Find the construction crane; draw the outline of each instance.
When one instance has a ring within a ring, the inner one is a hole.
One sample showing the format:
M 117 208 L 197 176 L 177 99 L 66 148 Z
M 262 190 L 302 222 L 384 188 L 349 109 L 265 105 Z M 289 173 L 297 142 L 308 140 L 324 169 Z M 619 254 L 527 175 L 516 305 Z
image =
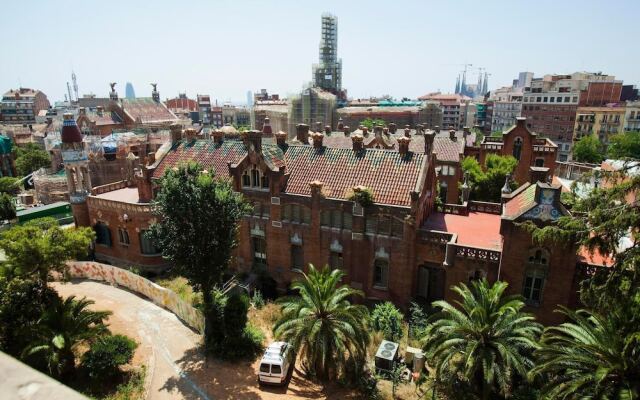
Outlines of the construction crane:
M 72 93 L 71 91 L 71 87 L 68 81 L 67 82 L 67 89 L 69 98 L 69 102 L 72 103 L 73 101 Z
M 78 87 L 77 83 L 76 76 L 75 72 L 72 69 L 72 75 L 73 89 L 75 96 L 75 101 L 77 102 L 79 99 L 78 91 Z

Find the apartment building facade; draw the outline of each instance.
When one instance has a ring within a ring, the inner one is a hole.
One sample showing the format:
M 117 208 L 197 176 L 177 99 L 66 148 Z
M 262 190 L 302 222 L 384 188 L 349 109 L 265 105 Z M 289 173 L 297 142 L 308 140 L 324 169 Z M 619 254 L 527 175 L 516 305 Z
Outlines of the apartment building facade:
M 47 110 L 51 107 L 46 95 L 42 91 L 26 88 L 19 88 L 15 90 L 10 90 L 4 94 L 0 103 L 0 121 L 12 124 L 28 124 L 36 122 L 36 116 L 43 110 Z

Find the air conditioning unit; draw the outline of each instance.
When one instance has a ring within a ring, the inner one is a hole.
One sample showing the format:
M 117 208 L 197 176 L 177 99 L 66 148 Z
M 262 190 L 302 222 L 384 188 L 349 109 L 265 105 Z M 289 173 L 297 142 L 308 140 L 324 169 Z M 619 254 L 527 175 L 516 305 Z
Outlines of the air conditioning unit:
M 399 345 L 396 343 L 384 340 L 383 340 L 380 345 L 376 353 L 375 358 L 375 365 L 377 370 L 381 370 L 390 371 L 393 369 L 393 365 L 396 360 L 398 356 L 398 351 Z

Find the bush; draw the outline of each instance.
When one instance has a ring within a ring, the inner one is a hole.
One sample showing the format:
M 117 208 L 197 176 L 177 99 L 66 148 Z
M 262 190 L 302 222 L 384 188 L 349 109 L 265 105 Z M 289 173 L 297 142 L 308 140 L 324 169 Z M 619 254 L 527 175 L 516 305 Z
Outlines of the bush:
M 120 366 L 127 364 L 132 360 L 135 350 L 138 345 L 135 341 L 124 335 L 108 335 L 100 338 L 92 344 L 89 350 L 83 355 L 81 365 L 92 379 L 98 379 L 106 377 L 115 377 L 120 371 Z
M 357 186 L 347 191 L 346 198 L 350 201 L 356 202 L 363 207 L 368 207 L 374 204 L 374 193 L 370 188 L 362 186 Z
M 263 308 L 265 304 L 265 302 L 261 292 L 259 290 L 255 290 L 252 298 L 251 302 L 254 307 L 259 310 Z
M 428 316 L 423 307 L 415 302 L 412 302 L 410 307 L 409 314 L 409 337 L 413 339 L 419 339 L 423 337 L 424 330 L 425 330 L 428 324 Z
M 385 302 L 376 305 L 373 311 L 371 319 L 372 319 L 372 325 L 374 329 L 383 333 L 386 340 L 395 341 L 393 342 L 399 341 L 402 337 L 402 327 L 403 315 L 391 302 Z

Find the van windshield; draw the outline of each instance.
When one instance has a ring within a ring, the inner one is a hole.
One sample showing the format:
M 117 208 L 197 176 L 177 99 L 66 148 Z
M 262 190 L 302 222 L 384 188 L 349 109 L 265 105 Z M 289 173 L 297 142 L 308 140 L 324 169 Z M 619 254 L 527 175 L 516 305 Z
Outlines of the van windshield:
M 281 366 L 277 365 L 272 365 L 271 373 L 274 374 L 280 374 L 281 372 Z
M 270 365 L 268 364 L 261 364 L 260 367 L 260 372 L 265 373 L 269 373 L 270 367 Z

